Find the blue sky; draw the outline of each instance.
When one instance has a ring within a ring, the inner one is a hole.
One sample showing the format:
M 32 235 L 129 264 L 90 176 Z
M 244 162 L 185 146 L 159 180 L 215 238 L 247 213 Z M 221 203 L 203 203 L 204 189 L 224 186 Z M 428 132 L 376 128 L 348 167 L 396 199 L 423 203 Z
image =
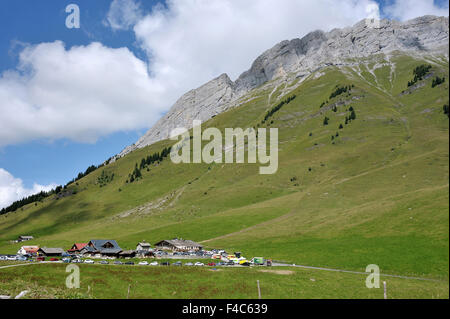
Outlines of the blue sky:
M 334 1 L 322 0 L 315 2 L 299 0 L 286 0 L 281 8 L 278 1 L 260 0 L 248 4 L 235 0 L 213 0 L 202 3 L 188 0 L 155 1 L 121 0 L 48 0 L 44 1 L 24 0 L 5 0 L 0 3 L 0 133 L 0 208 L 21 197 L 43 188 L 65 183 L 92 164 L 99 164 L 135 141 L 172 105 L 181 94 L 224 72 L 235 78 L 263 51 L 281 40 L 302 36 L 309 31 L 351 25 L 365 17 L 367 4 L 379 3 L 381 16 L 403 20 L 424 14 L 444 14 L 449 1 L 416 0 L 374 1 L 366 0 L 358 2 L 351 0 Z M 80 7 L 80 29 L 68 29 L 65 25 L 67 14 L 64 9 L 72 2 Z M 273 15 L 273 22 L 267 23 L 267 14 Z

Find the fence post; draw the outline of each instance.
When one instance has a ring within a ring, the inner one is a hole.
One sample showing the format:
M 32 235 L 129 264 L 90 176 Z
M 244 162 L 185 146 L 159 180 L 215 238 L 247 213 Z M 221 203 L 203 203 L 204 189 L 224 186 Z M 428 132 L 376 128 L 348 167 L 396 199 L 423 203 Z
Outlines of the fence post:
M 387 299 L 387 292 L 386 285 L 386 281 L 383 281 L 384 291 L 384 299 Z
M 257 280 L 258 295 L 258 298 L 261 299 L 261 295 L 260 286 L 259 280 Z

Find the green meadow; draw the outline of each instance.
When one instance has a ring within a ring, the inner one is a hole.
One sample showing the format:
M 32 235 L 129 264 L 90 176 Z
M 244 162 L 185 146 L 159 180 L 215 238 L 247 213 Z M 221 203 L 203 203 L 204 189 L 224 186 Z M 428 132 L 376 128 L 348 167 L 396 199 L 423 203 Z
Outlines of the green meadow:
M 42 264 L 2 269 L 0 279 L 0 294 L 14 296 L 25 290 L 30 291 L 24 298 L 88 298 L 111 299 L 141 298 L 160 299 L 164 298 L 187 299 L 258 299 L 257 280 L 259 280 L 262 299 L 328 299 L 350 298 L 384 299 L 382 282 L 380 288 L 366 288 L 366 275 L 330 272 L 289 267 L 222 268 L 215 270 L 208 267 L 140 266 L 80 265 L 80 288 L 69 288 L 65 286 L 67 274 L 65 264 Z M 388 299 L 405 298 L 449 298 L 448 282 L 435 282 L 411 279 L 393 278 L 381 276 L 381 281 L 386 281 Z

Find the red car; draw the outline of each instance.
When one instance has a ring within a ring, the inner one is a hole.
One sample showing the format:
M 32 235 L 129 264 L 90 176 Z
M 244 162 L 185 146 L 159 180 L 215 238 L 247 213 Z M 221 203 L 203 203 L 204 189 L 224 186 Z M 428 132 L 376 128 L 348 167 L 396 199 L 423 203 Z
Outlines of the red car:
M 216 266 L 216 263 L 212 262 L 210 262 L 206 265 L 211 266 Z
M 45 261 L 45 257 L 38 257 L 37 256 L 36 261 Z
M 58 259 L 56 258 L 50 258 L 50 261 L 58 261 Z

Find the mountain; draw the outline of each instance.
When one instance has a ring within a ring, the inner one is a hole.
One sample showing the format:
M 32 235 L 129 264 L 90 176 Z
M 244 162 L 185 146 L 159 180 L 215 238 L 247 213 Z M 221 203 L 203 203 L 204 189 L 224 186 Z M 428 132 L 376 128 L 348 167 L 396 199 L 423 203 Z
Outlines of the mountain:
M 387 54 L 397 50 L 413 55 L 433 52 L 447 54 L 449 27 L 448 17 L 423 16 L 403 23 L 384 19 L 380 21 L 363 20 L 351 27 L 331 30 L 330 32 L 316 31 L 309 33 L 301 39 L 295 39 L 281 42 L 265 52 L 256 59 L 249 70 L 240 75 L 235 82 L 231 81 L 227 74 L 223 74 L 198 88 L 190 91 L 182 96 L 160 120 L 143 136 L 134 144 L 124 149 L 118 156 L 120 157 L 138 148 L 144 147 L 168 138 L 171 131 L 178 127 L 191 128 L 193 119 L 205 121 L 216 115 L 242 103 L 240 98 L 252 90 L 270 81 L 274 80 L 290 82 L 297 78 L 303 79 L 312 73 L 330 65 L 350 65 L 354 63 L 352 59 L 356 59 L 379 54 Z
M 448 18 L 424 17 L 404 23 L 383 21 L 379 29 L 367 29 L 360 23 L 351 28 L 310 34 L 305 39 L 282 42 L 259 57 L 250 69 L 233 82 L 225 74 L 185 96 L 159 125 L 160 134 L 151 135 L 153 142 L 144 140 L 131 152 L 90 172 L 61 191 L 0 216 L 0 253 L 16 252 L 22 244 L 9 242 L 21 235 L 33 235 L 30 245 L 70 248 L 73 244 L 100 238 L 115 239 L 123 249 L 134 249 L 139 241 L 145 240 L 153 244 L 161 240 L 179 237 L 203 243 L 208 248 L 222 248 L 232 252 L 241 251 L 247 257 L 259 256 L 304 265 L 362 271 L 370 264 L 377 264 L 383 273 L 424 277 L 448 282 L 449 260 L 449 95 Z M 259 175 L 259 164 L 175 164 L 159 155 L 175 142 L 163 138 L 164 130 L 202 115 L 206 113 L 202 127 L 216 127 L 223 133 L 226 128 L 273 127 L 279 130 L 279 162 L 277 174 Z M 422 293 L 431 296 L 425 287 Z M 140 176 L 131 181 L 131 175 Z

